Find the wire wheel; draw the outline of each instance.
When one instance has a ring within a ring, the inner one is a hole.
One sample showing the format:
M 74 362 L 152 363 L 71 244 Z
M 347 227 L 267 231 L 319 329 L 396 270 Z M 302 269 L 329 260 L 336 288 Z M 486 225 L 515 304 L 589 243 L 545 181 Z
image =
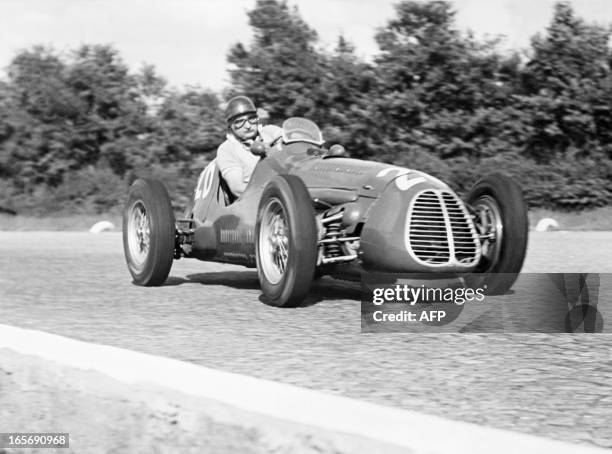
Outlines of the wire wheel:
M 130 208 L 128 216 L 128 245 L 130 253 L 136 268 L 143 268 L 150 249 L 150 220 L 145 206 L 139 199 Z
M 478 272 L 486 272 L 498 261 L 503 241 L 503 219 L 499 205 L 495 199 L 489 195 L 483 195 L 473 203 L 473 207 L 476 214 L 475 219 L 475 226 L 481 239 L 481 247 L 482 257 Z
M 528 227 L 527 208 L 519 186 L 510 178 L 501 174 L 494 174 L 482 178 L 475 184 L 467 196 L 466 201 L 473 209 L 475 226 L 478 231 L 481 243 L 481 259 L 474 272 L 465 277 L 466 283 L 472 288 L 483 287 L 488 295 L 501 295 L 509 291 L 516 280 L 522 267 L 526 252 L 528 236 Z
M 277 284 L 281 281 L 287 267 L 289 256 L 289 239 L 287 233 L 287 216 L 280 201 L 276 198 L 271 198 L 263 208 L 259 239 L 261 247 L 261 264 L 262 270 L 269 282 L 273 284 Z
M 128 268 L 135 284 L 145 286 L 163 285 L 170 271 L 174 256 L 175 240 L 175 221 L 168 193 L 161 182 L 151 179 L 139 179 L 132 184 L 123 213 L 123 240 L 124 252 Z
M 264 303 L 276 306 L 296 306 L 302 304 L 311 286 L 316 266 L 317 256 L 317 231 L 314 212 L 309 194 L 302 180 L 292 175 L 278 175 L 267 184 L 262 194 L 258 208 L 255 239 L 256 259 L 259 279 Z

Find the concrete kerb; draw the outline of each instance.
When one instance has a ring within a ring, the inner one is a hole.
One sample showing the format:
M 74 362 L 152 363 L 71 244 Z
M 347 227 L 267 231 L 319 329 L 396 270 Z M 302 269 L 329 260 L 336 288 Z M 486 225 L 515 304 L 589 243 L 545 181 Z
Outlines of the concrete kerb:
M 242 410 L 292 423 L 319 428 L 326 431 L 364 437 L 386 444 L 406 448 L 418 453 L 487 454 L 491 452 L 524 454 L 533 453 L 601 453 L 610 451 L 601 449 L 575 445 L 509 431 L 483 427 L 476 425 L 379 405 L 266 380 L 216 370 L 180 361 L 141 353 L 119 348 L 87 343 L 47 333 L 0 324 L 0 348 L 7 348 L 22 354 L 40 357 L 73 368 L 96 371 L 127 384 L 151 384 L 205 398 Z

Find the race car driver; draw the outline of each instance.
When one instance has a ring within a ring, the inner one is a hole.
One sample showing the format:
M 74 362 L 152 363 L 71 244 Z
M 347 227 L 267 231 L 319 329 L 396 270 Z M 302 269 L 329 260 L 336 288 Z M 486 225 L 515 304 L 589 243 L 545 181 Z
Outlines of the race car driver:
M 217 164 L 222 176 L 235 196 L 240 196 L 244 191 L 250 179 L 252 173 L 260 157 L 253 154 L 250 150 L 251 144 L 257 139 L 268 145 L 281 136 L 282 129 L 273 125 L 262 126 L 255 106 L 251 99 L 245 96 L 236 96 L 228 101 L 225 113 L 225 117 L 228 127 L 226 139 L 217 149 Z

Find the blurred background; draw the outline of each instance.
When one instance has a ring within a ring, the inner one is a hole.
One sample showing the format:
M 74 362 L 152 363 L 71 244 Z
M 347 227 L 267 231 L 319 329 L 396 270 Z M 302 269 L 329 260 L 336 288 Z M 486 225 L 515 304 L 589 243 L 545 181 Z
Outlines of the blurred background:
M 198 174 L 213 157 L 224 137 L 223 102 L 238 92 L 249 96 L 269 114 L 268 122 L 278 124 L 289 116 L 306 116 L 319 124 L 328 143 L 342 143 L 352 157 L 393 163 L 426 171 L 448 182 L 459 194 L 471 186 L 479 176 L 498 170 L 512 176 L 522 185 L 531 210 L 569 214 L 609 227 L 612 211 L 612 54 L 610 43 L 612 6 L 603 1 L 452 1 L 242 0 L 227 4 L 220 1 L 28 1 L 0 0 L 0 171 L 0 223 L 13 216 L 118 216 L 129 184 L 138 176 L 157 176 L 167 184 L 177 207 L 186 204 Z

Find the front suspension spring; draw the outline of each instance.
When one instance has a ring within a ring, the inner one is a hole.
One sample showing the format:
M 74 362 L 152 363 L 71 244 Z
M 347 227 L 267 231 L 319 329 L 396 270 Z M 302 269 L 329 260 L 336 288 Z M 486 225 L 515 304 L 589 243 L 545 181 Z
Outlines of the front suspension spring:
M 337 239 L 341 234 L 341 222 L 331 222 L 326 225 L 326 230 L 325 239 L 328 240 L 333 239 Z M 343 255 L 343 252 L 339 242 L 331 242 L 325 244 L 325 257 L 337 257 Z

